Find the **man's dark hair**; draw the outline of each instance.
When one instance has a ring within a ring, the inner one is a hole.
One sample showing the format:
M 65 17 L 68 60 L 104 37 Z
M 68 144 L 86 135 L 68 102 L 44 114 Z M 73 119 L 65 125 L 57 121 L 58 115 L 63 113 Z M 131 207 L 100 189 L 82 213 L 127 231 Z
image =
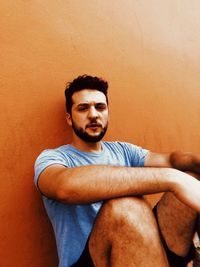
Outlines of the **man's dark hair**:
M 86 89 L 92 89 L 97 90 L 103 93 L 106 97 L 107 104 L 108 102 L 107 91 L 108 89 L 108 82 L 104 80 L 101 78 L 94 76 L 95 77 L 91 76 L 85 74 L 80 76 L 79 76 L 73 80 L 74 81 L 68 83 L 65 90 L 66 105 L 66 109 L 69 114 L 71 114 L 71 109 L 73 104 L 72 99 L 72 95 L 76 92 Z

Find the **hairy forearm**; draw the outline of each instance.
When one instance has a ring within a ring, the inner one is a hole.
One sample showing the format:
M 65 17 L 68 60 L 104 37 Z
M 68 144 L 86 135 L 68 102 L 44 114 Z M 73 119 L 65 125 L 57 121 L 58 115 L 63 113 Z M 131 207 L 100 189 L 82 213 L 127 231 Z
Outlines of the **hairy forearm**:
M 124 167 L 102 166 L 83 166 L 81 167 L 63 170 L 61 174 L 62 178 L 58 192 L 58 196 L 60 200 L 71 204 L 78 203 L 89 203 L 118 197 L 134 195 L 152 194 L 161 192 L 172 191 L 176 176 L 185 175 L 176 170 L 168 168 L 137 168 Z

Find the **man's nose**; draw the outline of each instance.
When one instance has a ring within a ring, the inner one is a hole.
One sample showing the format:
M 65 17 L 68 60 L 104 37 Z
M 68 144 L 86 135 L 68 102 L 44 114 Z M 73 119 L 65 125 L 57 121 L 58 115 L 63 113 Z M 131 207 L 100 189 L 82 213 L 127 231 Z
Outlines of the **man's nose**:
M 98 117 L 98 113 L 95 107 L 91 106 L 89 110 L 88 117 L 91 118 L 97 118 Z

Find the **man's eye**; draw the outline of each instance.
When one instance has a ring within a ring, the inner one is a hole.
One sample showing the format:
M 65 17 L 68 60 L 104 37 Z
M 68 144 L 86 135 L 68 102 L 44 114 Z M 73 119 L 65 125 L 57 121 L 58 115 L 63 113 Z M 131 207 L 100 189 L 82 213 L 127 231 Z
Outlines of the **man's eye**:
M 97 106 L 96 104 L 96 109 L 98 110 L 102 110 L 101 111 L 106 109 L 106 105 L 104 104 L 98 104 Z
M 79 106 L 78 111 L 85 111 L 89 108 L 84 106 L 82 107 L 80 107 Z

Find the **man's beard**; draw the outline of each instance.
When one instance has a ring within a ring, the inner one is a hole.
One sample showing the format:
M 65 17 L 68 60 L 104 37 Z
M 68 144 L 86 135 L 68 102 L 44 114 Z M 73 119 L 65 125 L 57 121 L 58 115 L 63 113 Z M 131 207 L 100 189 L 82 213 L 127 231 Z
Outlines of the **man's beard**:
M 98 134 L 100 135 L 93 136 L 87 133 L 83 128 L 79 127 L 77 127 L 73 121 L 72 119 L 72 127 L 76 135 L 82 140 L 89 143 L 95 143 L 101 141 L 104 136 L 106 132 L 108 127 L 108 122 L 105 127 L 103 127 L 100 133 Z M 92 122 L 90 123 L 94 123 L 96 122 Z

